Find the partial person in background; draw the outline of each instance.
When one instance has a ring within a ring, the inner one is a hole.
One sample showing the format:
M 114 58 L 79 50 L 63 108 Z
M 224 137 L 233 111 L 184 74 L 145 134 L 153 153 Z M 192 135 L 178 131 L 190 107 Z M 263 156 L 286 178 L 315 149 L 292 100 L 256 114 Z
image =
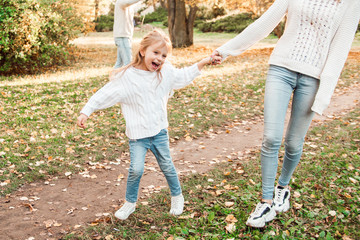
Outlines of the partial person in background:
M 134 28 L 134 12 L 133 5 L 141 0 L 117 0 L 115 4 L 114 15 L 113 35 L 114 37 L 115 43 L 117 47 L 117 59 L 115 64 L 114 69 L 116 69 L 129 64 L 131 61 L 132 56 L 131 45 L 131 40 L 133 36 Z
M 289 183 L 302 154 L 305 136 L 315 113 L 321 115 L 328 106 L 350 49 L 359 23 L 360 13 L 360 0 L 275 0 L 272 6 L 257 20 L 234 38 L 215 50 L 212 56 L 221 56 L 225 58 L 230 55 L 235 56 L 240 54 L 257 42 L 269 35 L 286 14 L 287 18 L 285 32 L 279 40 L 269 60 L 270 65 L 266 81 L 264 107 L 264 129 L 261 153 L 262 185 L 262 198 L 246 222 L 249 227 L 264 227 L 266 222 L 273 220 L 277 213 L 289 211 L 290 205 L 290 192 Z M 278 165 L 278 153 L 282 142 L 285 117 L 291 96 L 292 100 L 291 115 L 285 137 L 285 153 L 281 173 L 276 187 L 274 188 Z

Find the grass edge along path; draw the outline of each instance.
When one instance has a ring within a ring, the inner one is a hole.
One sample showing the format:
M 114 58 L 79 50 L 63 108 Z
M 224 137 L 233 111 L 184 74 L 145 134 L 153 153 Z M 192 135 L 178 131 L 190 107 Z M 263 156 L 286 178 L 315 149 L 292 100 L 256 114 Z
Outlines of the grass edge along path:
M 186 201 L 184 213 L 178 218 L 169 216 L 167 212 L 170 204 L 170 199 L 166 191 L 153 195 L 146 206 L 140 204 L 136 212 L 127 220 L 122 222 L 115 220 L 112 216 L 96 220 L 87 228 L 68 235 L 63 239 L 218 239 L 358 239 L 360 235 L 360 186 L 360 156 L 359 141 L 360 131 L 360 108 L 351 112 L 342 119 L 337 119 L 315 126 L 309 131 L 304 148 L 304 154 L 291 182 L 291 208 L 289 212 L 280 214 L 263 229 L 252 229 L 245 226 L 246 219 L 259 199 L 259 193 L 261 189 L 261 180 L 259 162 L 259 149 L 253 149 L 243 162 L 233 159 L 229 164 L 225 164 L 203 175 L 198 174 L 181 180 Z M 283 153 L 281 148 L 280 157 L 280 167 Z M 335 131 L 328 132 L 328 128 Z

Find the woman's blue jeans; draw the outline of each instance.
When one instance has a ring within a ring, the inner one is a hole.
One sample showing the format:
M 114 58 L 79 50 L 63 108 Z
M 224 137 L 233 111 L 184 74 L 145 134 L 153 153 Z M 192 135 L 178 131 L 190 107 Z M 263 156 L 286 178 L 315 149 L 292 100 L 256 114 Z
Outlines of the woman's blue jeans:
M 177 173 L 170 154 L 168 133 L 167 129 L 162 129 L 158 134 L 152 137 L 144 138 L 143 139 L 129 140 L 130 151 L 130 155 L 131 161 L 127 180 L 126 201 L 133 203 L 137 202 L 140 180 L 144 171 L 145 158 L 146 152 L 150 149 L 154 154 L 161 169 L 164 174 L 170 189 L 171 196 L 177 196 L 182 193 L 180 184 Z
M 292 95 L 291 117 L 288 124 L 284 142 L 285 148 L 285 152 L 281 174 L 279 178 L 278 184 L 282 186 L 288 185 L 294 171 L 300 160 L 303 149 L 304 139 L 314 115 L 311 109 L 313 103 L 319 86 L 319 80 L 315 78 L 274 65 L 270 65 L 267 77 L 265 89 L 264 112 L 264 132 L 261 153 L 262 183 L 262 199 L 272 199 L 278 164 L 278 154 L 282 141 L 286 112 Z
M 127 37 L 115 37 L 114 40 L 115 40 L 115 44 L 117 47 L 117 60 L 115 64 L 114 69 L 119 68 L 123 66 L 128 65 L 130 62 L 132 57 L 131 46 L 131 40 Z

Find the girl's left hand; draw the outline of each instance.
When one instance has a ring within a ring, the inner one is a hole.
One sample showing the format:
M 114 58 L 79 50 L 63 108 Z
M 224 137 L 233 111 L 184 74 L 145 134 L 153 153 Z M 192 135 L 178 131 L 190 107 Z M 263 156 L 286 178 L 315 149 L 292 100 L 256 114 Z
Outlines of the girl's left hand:
M 81 113 L 77 120 L 77 125 L 82 128 L 86 128 L 86 127 L 85 123 L 88 118 L 88 116 L 86 116 L 86 115 L 82 113 L 82 115 Z

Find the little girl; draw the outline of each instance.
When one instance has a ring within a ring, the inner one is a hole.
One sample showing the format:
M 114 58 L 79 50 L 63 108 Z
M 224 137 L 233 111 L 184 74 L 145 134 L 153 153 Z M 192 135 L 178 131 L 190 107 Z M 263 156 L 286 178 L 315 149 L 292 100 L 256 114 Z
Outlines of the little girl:
M 169 145 L 167 112 L 166 105 L 173 89 L 179 89 L 188 85 L 200 74 L 200 70 L 207 64 L 216 64 L 220 62 L 220 57 L 208 57 L 189 67 L 178 69 L 172 66 L 166 59 L 171 50 L 171 43 L 168 37 L 162 32 L 154 29 L 143 38 L 133 61 L 127 66 L 116 71 L 111 80 L 91 97 L 82 110 L 77 122 L 78 126 L 85 128 L 85 122 L 94 111 L 110 107 L 120 102 L 126 125 L 126 134 L 129 138 L 130 156 L 131 161 L 127 179 L 126 202 L 114 215 L 119 219 L 126 220 L 135 210 L 140 180 L 144 170 L 145 155 L 148 149 L 153 152 L 161 169 L 165 176 L 171 192 L 171 205 L 170 214 L 179 215 L 183 212 L 184 200 L 178 176 L 170 155 Z

